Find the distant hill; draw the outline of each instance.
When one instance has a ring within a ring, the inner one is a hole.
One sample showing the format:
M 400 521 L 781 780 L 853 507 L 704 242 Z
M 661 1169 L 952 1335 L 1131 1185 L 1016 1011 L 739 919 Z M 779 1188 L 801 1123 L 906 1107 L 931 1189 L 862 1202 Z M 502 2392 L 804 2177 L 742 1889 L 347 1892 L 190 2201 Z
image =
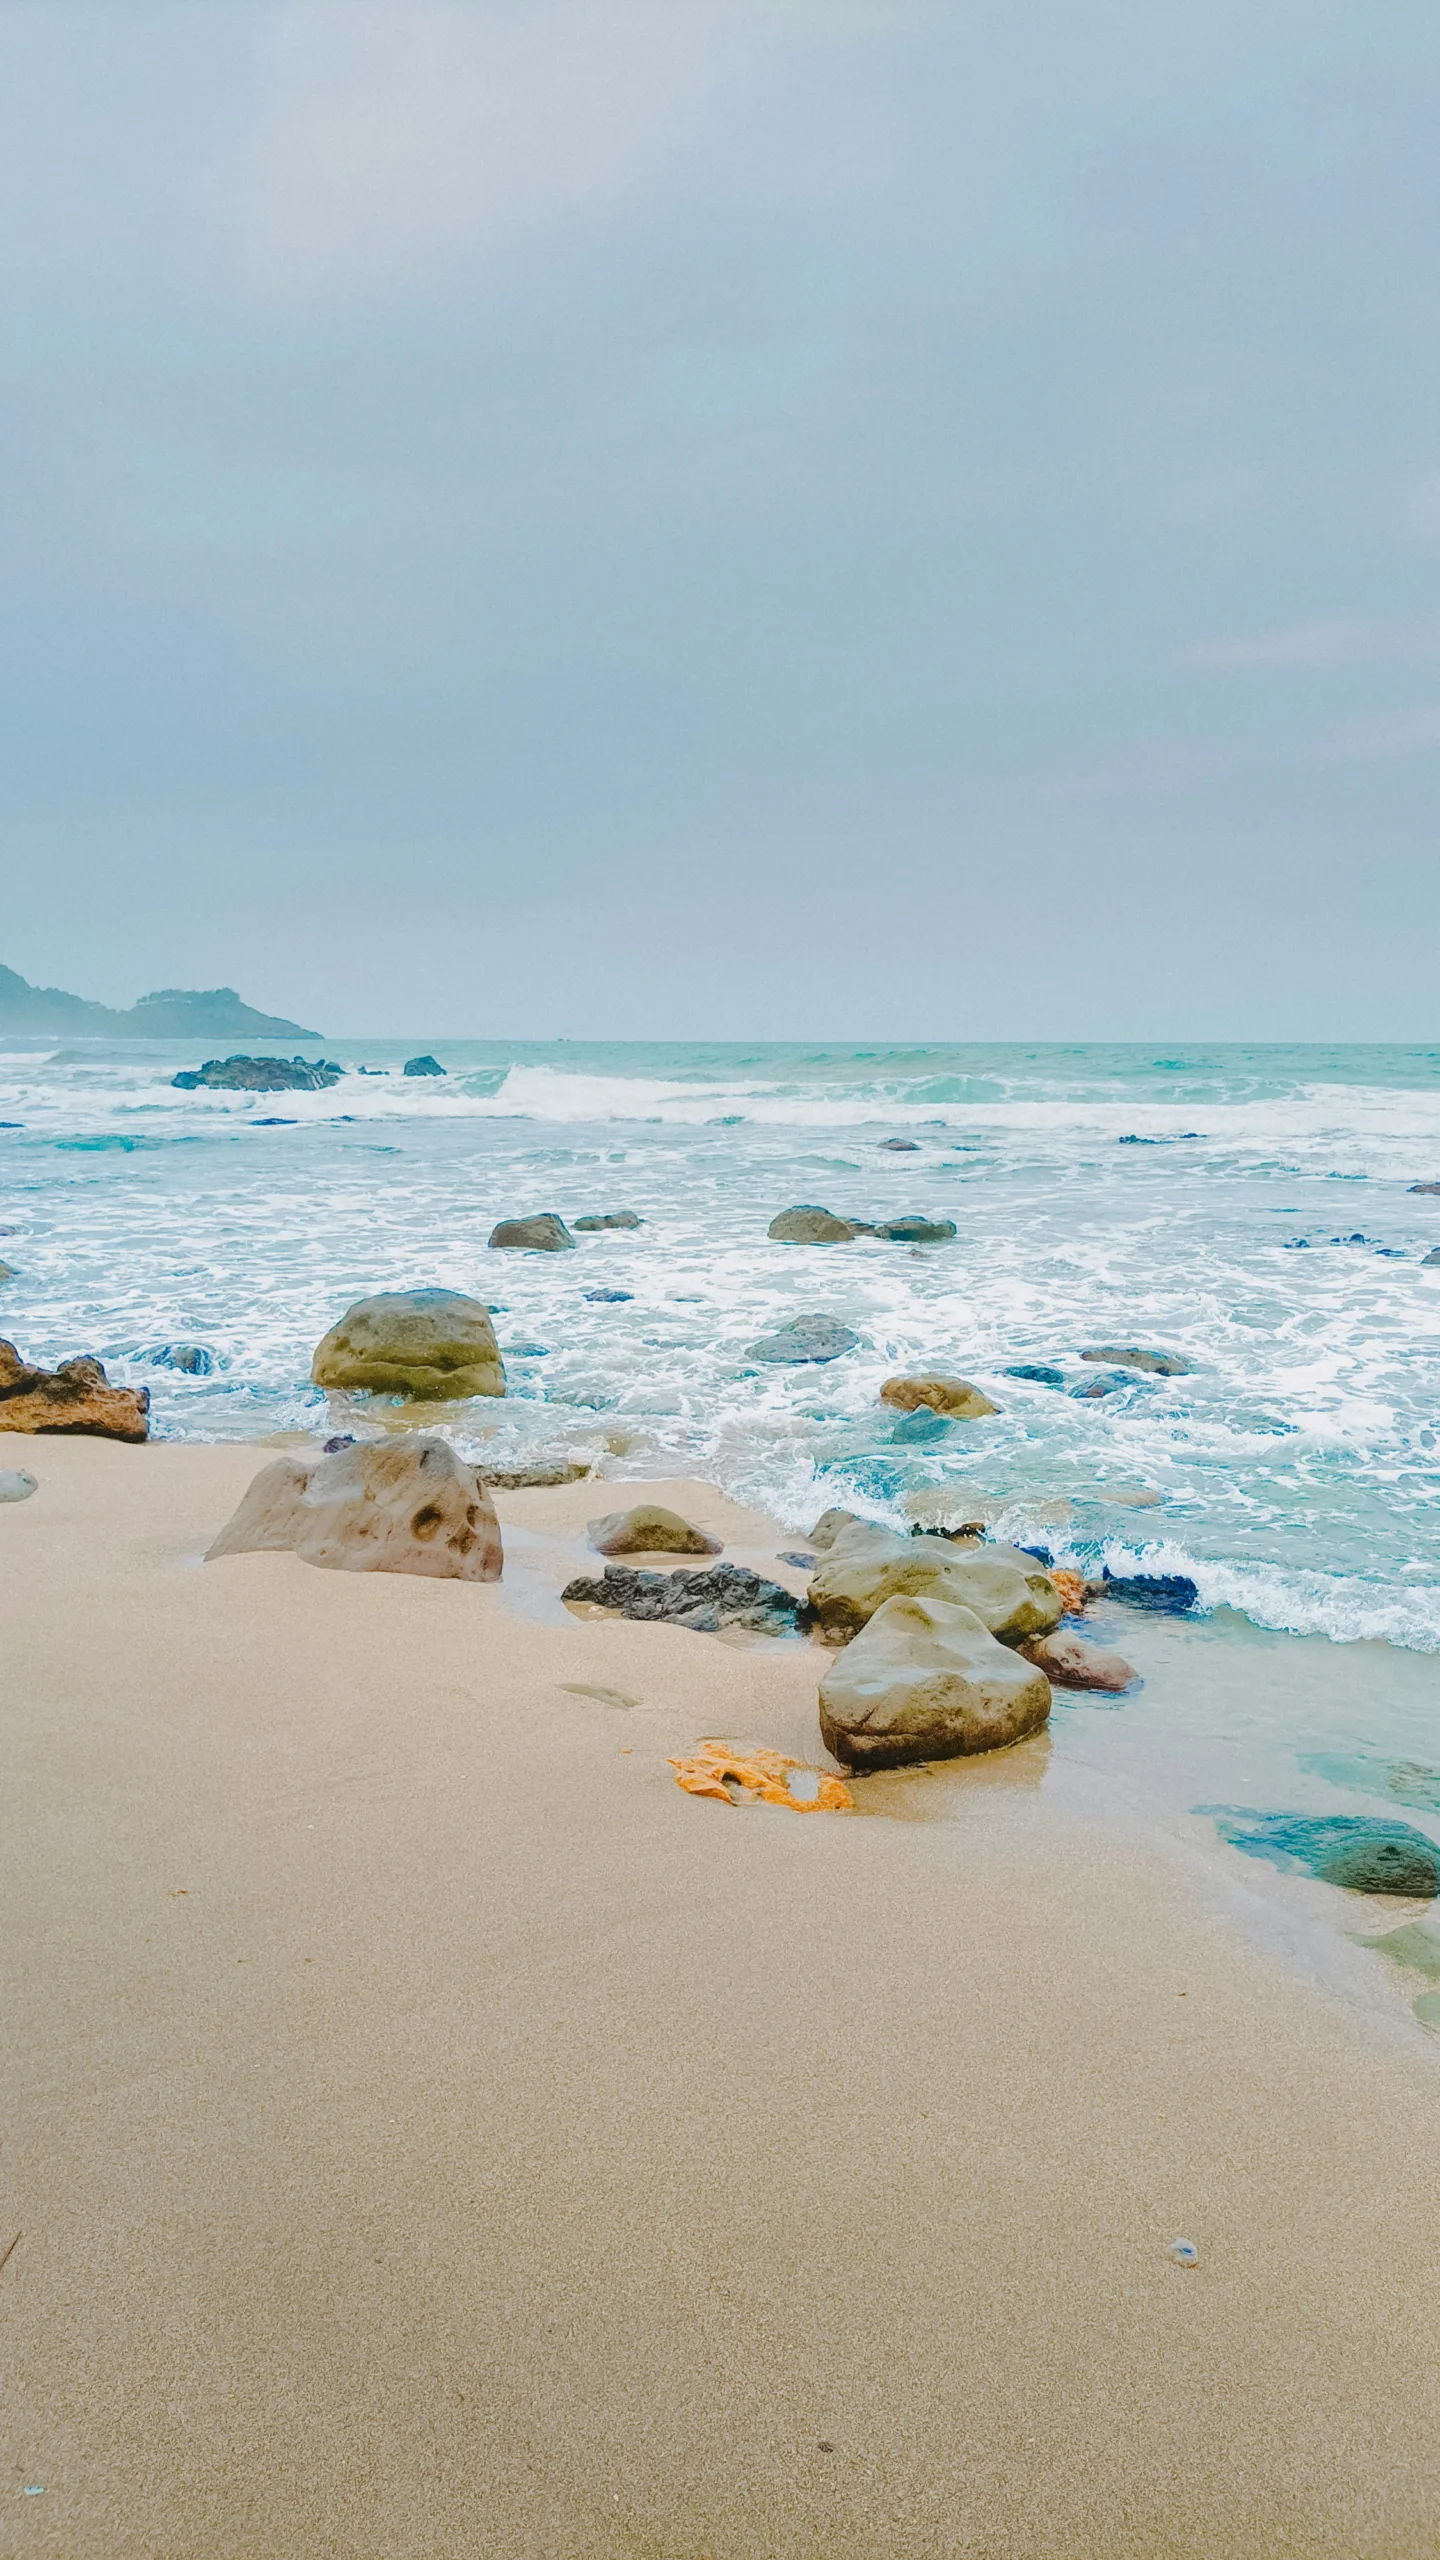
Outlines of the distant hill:
M 16 972 L 0 965 L 0 1034 L 21 1034 L 150 1038 L 219 1039 L 234 1037 L 320 1039 L 323 1035 L 289 1020 L 265 1015 L 244 1003 L 234 989 L 191 990 L 167 989 L 151 993 L 127 1010 L 117 1010 L 58 989 L 33 987 Z

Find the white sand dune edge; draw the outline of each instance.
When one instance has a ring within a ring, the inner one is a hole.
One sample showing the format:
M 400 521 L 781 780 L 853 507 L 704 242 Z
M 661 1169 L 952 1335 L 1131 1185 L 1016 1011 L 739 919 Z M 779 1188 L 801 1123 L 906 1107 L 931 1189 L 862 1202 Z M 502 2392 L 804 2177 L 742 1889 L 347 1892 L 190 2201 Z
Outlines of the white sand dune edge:
M 1440 2382 L 1433 2353 L 1440 2090 L 1430 2058 L 1367 2036 L 1338 2002 L 1267 1967 L 1164 1856 L 987 1774 L 945 1824 L 730 1810 L 679 1793 L 665 1756 L 713 1733 L 814 1753 L 815 1655 L 567 1616 L 552 1599 L 581 1525 L 612 1487 L 501 1496 L 508 1580 L 500 1589 L 315 1571 L 284 1555 L 198 1560 L 267 1451 L 8 1439 L 0 1457 L 40 1476 L 38 1496 L 0 1512 L 4 1996 L 0 2244 L 24 2234 L 1 2274 L 0 2555 L 88 2560 L 451 2560 L 791 2560 L 1128 2560 L 1128 2555 L 1432 2560 L 1440 2530 Z M 683 1506 L 758 1564 L 773 1533 L 705 1487 L 633 1488 Z M 631 1710 L 569 1694 L 565 1682 L 626 1693 Z M 1166 2256 L 1179 2233 L 1200 2248 L 1193 2273 Z

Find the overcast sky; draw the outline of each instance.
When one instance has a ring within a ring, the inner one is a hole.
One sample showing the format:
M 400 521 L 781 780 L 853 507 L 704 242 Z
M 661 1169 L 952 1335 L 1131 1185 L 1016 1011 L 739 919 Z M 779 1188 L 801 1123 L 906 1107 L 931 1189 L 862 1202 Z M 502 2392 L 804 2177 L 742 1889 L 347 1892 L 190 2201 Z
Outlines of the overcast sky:
M 551 1037 L 1435 1038 L 1440 878 L 1440 13 L 1420 0 L 289 0 L 0 0 L 0 962 L 113 1002 L 161 985 L 223 982 L 335 1033 Z

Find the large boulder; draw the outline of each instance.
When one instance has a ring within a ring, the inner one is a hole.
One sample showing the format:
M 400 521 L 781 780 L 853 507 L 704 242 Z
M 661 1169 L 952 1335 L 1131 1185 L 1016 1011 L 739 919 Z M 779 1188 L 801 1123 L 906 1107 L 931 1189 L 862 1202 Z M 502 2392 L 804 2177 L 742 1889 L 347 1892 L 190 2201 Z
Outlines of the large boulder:
M 1137 1347 L 1100 1346 L 1083 1349 L 1079 1356 L 1083 1362 L 1108 1365 L 1166 1377 L 1192 1374 L 1196 1364 L 1183 1355 L 1167 1351 Z
M 432 1402 L 505 1394 L 505 1375 L 488 1308 L 462 1293 L 436 1288 L 408 1292 L 380 1293 L 357 1301 L 325 1336 L 312 1357 L 311 1380 L 322 1388 L 399 1394 L 419 1401 Z
M 644 1223 L 640 1214 L 628 1209 L 587 1215 L 574 1219 L 575 1232 L 595 1232 L 636 1229 Z
M 587 1527 L 588 1543 L 599 1553 L 610 1556 L 638 1553 L 664 1553 L 711 1555 L 722 1553 L 723 1544 L 672 1510 L 657 1504 L 642 1504 L 592 1520 Z
M 770 1223 L 767 1233 L 770 1240 L 793 1244 L 818 1245 L 852 1241 L 856 1233 L 855 1225 L 819 1205 L 799 1205 L 777 1215 Z
M 977 1753 L 1012 1744 L 1046 1723 L 1052 1702 L 1049 1683 L 1037 1668 L 998 1643 L 972 1609 L 930 1594 L 889 1597 L 827 1671 L 819 1692 L 820 1726 L 827 1749 L 848 1767 L 871 1768 Z
M 0 1339 L 0 1430 L 28 1434 L 61 1434 L 103 1437 L 136 1444 L 148 1439 L 149 1392 L 144 1388 L 111 1387 L 101 1362 L 85 1355 L 64 1360 L 53 1373 L 24 1361 L 12 1343 Z
M 1117 1652 L 1104 1649 L 1068 1631 L 1058 1630 L 1048 1636 L 1031 1640 L 1018 1648 L 1028 1660 L 1043 1672 L 1053 1687 L 1118 1694 L 1134 1685 L 1138 1676 L 1133 1667 Z
M 973 1419 L 995 1414 L 999 1410 L 979 1389 L 963 1379 L 938 1373 L 915 1376 L 897 1376 L 887 1379 L 880 1389 L 881 1401 L 907 1415 L 923 1407 L 938 1415 L 953 1419 Z
M 349 1442 L 315 1458 L 285 1455 L 256 1476 L 233 1517 L 210 1547 L 206 1561 L 236 1553 L 270 1550 L 290 1551 L 315 1566 L 351 1571 L 386 1571 L 481 1582 L 500 1579 L 503 1559 L 500 1531 L 489 1495 L 475 1468 L 439 1437 L 409 1434 L 377 1442 Z
M 574 1239 L 559 1216 L 552 1213 L 543 1213 L 526 1219 L 505 1220 L 498 1223 L 489 1237 L 489 1248 L 499 1250 L 560 1251 L 574 1249 Z
M 992 1549 L 958 1544 L 940 1536 L 901 1537 L 887 1531 L 863 1526 L 840 1533 L 809 1586 L 809 1598 L 817 1623 L 829 1636 L 851 1639 L 891 1597 L 929 1596 L 971 1609 L 993 1636 L 1010 1646 L 1053 1631 L 1063 1615 L 1063 1603 L 1048 1575 L 1034 1559 L 1025 1558 L 1023 1566 Z
M 795 1365 L 828 1362 L 855 1348 L 859 1339 L 856 1333 L 832 1317 L 814 1314 L 799 1316 L 773 1334 L 762 1338 L 752 1346 L 751 1355 L 754 1359 L 779 1365 Z
M 251 1056 L 237 1053 L 223 1060 L 207 1060 L 198 1070 L 178 1072 L 171 1080 L 174 1087 L 190 1090 L 199 1088 L 269 1093 L 290 1090 L 323 1090 L 338 1084 L 344 1070 L 337 1064 L 319 1059 L 309 1063 L 298 1055 L 290 1059 Z
M 698 1632 L 718 1632 L 727 1625 L 777 1635 L 800 1633 L 809 1622 L 806 1604 L 789 1591 L 743 1567 L 724 1563 L 702 1570 L 656 1572 L 608 1562 L 601 1577 L 576 1577 L 562 1590 L 561 1600 L 570 1604 L 591 1604 L 635 1620 L 668 1622 Z

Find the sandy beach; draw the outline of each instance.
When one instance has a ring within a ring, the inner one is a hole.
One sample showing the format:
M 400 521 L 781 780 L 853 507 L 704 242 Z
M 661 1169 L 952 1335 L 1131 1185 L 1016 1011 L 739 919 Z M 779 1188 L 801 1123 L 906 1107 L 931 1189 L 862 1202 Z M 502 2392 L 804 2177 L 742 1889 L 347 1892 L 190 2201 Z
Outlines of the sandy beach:
M 1440 2125 L 1434 2060 L 1261 1958 L 1164 1849 L 1056 1806 L 1042 1787 L 1043 1743 L 942 1775 L 944 1820 L 902 1819 L 913 1777 L 867 1798 L 879 1819 L 727 1808 L 680 1793 L 666 1757 L 714 1734 L 816 1756 L 816 1650 L 572 1616 L 555 1599 L 608 1488 L 502 1494 L 507 1580 L 496 1588 L 318 1571 L 285 1554 L 200 1560 L 268 1449 L 4 1439 L 0 1462 L 38 1475 L 38 1496 L 3 1510 L 5 2050 L 0 2299 L 5 2364 L 2 2560 L 240 2560 L 240 2555 L 648 2560 L 1102 2560 L 1129 2554 L 1430 2560 L 1440 2513 L 1440 2385 L 1432 2352 Z M 677 1502 L 743 1561 L 772 1567 L 776 1532 L 704 1486 L 627 1488 Z M 1189 2272 L 1166 2254 L 1178 2234 L 1201 2253 Z

